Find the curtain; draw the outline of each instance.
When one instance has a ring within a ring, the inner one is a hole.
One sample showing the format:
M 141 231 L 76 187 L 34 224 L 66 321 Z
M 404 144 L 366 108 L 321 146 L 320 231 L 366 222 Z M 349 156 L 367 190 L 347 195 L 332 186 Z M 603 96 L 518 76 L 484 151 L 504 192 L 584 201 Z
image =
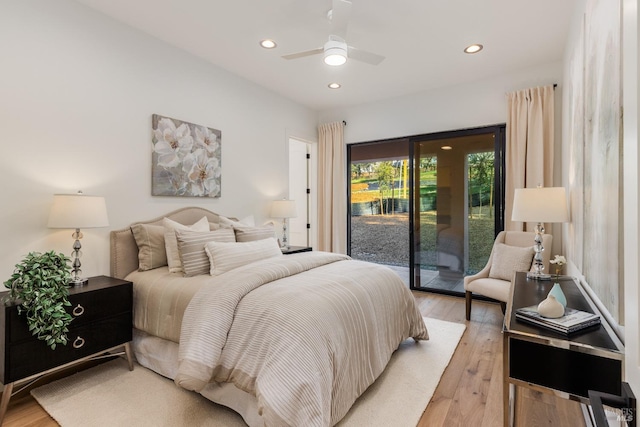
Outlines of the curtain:
M 344 134 L 343 130 L 344 126 L 342 122 L 335 122 L 318 126 L 319 138 L 318 159 L 318 250 L 339 253 L 346 253 L 346 240 L 347 236 L 346 225 L 347 218 L 346 169 Z
M 506 148 L 505 195 L 505 230 L 516 231 L 528 231 L 527 225 L 520 222 L 511 221 L 513 207 L 514 191 L 518 188 L 534 188 L 538 186 L 549 187 L 553 186 L 554 113 L 554 86 L 539 87 L 508 93 L 508 108 Z M 533 225 L 528 225 L 531 230 Z

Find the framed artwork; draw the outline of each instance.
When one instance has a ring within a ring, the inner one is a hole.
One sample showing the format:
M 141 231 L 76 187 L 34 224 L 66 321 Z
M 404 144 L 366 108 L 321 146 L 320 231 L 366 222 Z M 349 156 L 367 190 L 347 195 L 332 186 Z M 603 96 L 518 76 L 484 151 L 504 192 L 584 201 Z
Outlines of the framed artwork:
M 221 196 L 221 131 L 203 126 L 155 114 L 152 117 L 152 196 L 163 196 L 208 197 L 216 198 Z
M 569 249 L 571 257 L 583 274 L 586 281 L 616 322 L 622 323 L 623 317 L 622 247 L 621 186 L 621 130 L 622 124 L 621 101 L 621 0 L 588 0 L 581 32 L 571 57 L 569 91 L 570 148 L 569 152 L 572 223 L 569 232 L 574 243 Z

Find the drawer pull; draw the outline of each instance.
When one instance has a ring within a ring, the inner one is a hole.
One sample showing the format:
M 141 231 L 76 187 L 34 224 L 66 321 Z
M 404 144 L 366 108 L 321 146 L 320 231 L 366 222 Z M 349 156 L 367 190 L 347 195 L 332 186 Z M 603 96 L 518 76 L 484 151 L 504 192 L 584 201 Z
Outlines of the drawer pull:
M 77 317 L 82 315 L 84 313 L 85 309 L 79 304 L 72 310 L 72 314 Z
M 85 340 L 82 338 L 78 336 L 74 341 L 73 344 L 72 344 L 75 349 L 79 349 L 80 348 L 85 344 Z

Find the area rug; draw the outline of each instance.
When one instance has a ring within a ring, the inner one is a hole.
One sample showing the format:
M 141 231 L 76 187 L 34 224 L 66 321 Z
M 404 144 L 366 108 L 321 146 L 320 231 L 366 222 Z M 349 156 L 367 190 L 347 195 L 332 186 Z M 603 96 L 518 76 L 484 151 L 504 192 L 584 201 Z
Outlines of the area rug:
M 138 365 L 130 372 L 124 359 L 117 359 L 35 389 L 31 393 L 41 406 L 63 427 L 140 426 L 204 426 L 237 427 L 246 426 L 241 417 L 231 410 L 213 403 L 198 394 L 179 388 L 174 382 Z M 416 344 L 412 339 L 403 342 L 383 373 L 376 381 L 356 402 L 345 418 L 338 425 L 342 427 L 379 426 L 415 426 L 431 398 L 465 330 L 465 325 L 428 318 L 424 318 L 431 340 Z

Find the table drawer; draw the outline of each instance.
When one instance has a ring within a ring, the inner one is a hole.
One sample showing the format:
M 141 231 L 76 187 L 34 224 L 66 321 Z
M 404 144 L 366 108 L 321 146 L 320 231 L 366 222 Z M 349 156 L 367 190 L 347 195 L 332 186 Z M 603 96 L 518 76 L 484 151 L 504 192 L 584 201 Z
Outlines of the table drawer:
M 72 327 L 67 335 L 69 340 L 66 346 L 57 346 L 55 350 L 51 350 L 45 342 L 32 337 L 28 340 L 9 345 L 6 349 L 5 370 L 4 384 L 15 381 L 56 367 L 124 343 L 132 341 L 132 313 L 129 311 L 122 314 L 84 325 Z
M 69 300 L 72 306 L 66 307 L 66 311 L 72 315 L 74 319 L 71 323 L 70 327 L 76 328 L 106 317 L 130 311 L 132 306 L 132 288 L 130 284 L 116 287 L 99 289 L 94 291 L 74 294 L 69 295 Z M 18 315 L 18 306 L 11 306 L 8 315 L 6 333 L 6 342 L 9 344 L 17 343 L 24 340 L 30 340 L 33 335 L 29 332 L 25 313 Z

